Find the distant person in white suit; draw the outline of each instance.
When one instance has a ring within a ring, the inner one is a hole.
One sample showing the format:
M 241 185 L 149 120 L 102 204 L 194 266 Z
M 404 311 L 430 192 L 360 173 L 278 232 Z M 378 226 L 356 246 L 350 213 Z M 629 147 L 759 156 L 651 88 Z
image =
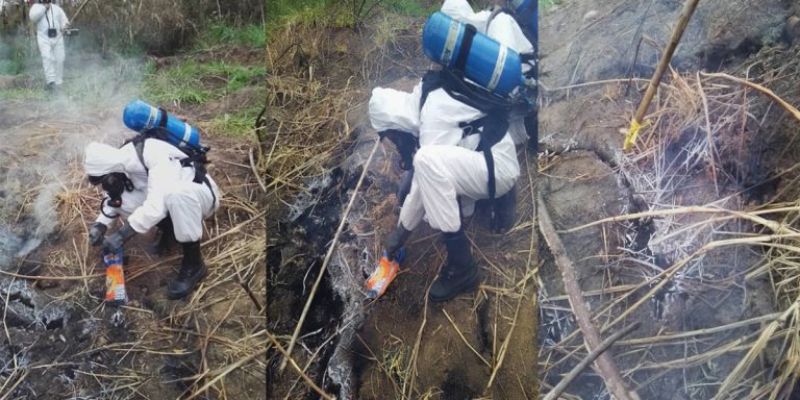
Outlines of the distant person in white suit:
M 65 57 L 64 39 L 63 33 L 69 26 L 68 18 L 61 7 L 50 0 L 40 0 L 40 2 L 31 6 L 29 14 L 30 19 L 36 26 L 38 46 L 41 54 L 46 83 L 46 89 L 52 91 L 63 83 L 63 65 Z

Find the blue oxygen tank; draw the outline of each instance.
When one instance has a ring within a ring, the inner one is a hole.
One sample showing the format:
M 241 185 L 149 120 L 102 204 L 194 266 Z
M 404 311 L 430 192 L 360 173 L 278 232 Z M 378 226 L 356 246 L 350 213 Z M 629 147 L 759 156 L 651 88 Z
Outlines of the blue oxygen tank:
M 123 121 L 126 126 L 131 129 L 138 132 L 144 132 L 153 128 L 162 127 L 168 134 L 164 139 L 170 143 L 182 149 L 187 148 L 200 148 L 200 135 L 198 130 L 194 127 L 172 115 L 160 108 L 152 106 L 140 100 L 133 100 L 124 108 L 123 115 Z
M 495 95 L 503 97 L 507 96 L 524 81 L 519 54 L 514 50 L 502 44 L 479 32 L 469 33 L 467 25 L 455 20 L 443 13 L 435 12 L 427 21 L 423 30 L 423 50 L 430 59 L 448 68 L 459 70 L 464 73 L 464 76 Z M 469 42 L 472 35 L 471 44 L 463 49 L 465 42 Z M 462 56 L 461 51 L 467 52 Z M 460 60 L 462 65 L 458 65 Z

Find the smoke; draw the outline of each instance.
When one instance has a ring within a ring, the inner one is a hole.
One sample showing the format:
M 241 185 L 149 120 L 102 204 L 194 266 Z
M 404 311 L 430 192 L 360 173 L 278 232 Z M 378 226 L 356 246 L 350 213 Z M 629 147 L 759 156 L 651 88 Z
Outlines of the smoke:
M 59 229 L 58 198 L 72 188 L 76 179 L 83 179 L 82 163 L 85 146 L 92 141 L 99 141 L 118 146 L 132 134 L 122 123 L 122 109 L 127 102 L 142 95 L 140 89 L 146 66 L 144 60 L 116 55 L 101 55 L 92 48 L 79 48 L 78 43 L 67 41 L 67 47 L 63 86 L 54 94 L 43 94 L 44 76 L 38 51 L 34 51 L 23 60 L 24 72 L 15 76 L 3 75 L 4 71 L 0 70 L 0 82 L 12 82 L 6 87 L 0 86 L 0 221 L 0 268 L 8 266 L 12 256 L 24 256 L 37 247 Z M 26 44 L 7 42 L 3 47 L 22 46 Z M 87 222 L 91 222 L 96 215 L 86 215 Z M 13 38 L 17 41 L 30 40 L 23 36 Z

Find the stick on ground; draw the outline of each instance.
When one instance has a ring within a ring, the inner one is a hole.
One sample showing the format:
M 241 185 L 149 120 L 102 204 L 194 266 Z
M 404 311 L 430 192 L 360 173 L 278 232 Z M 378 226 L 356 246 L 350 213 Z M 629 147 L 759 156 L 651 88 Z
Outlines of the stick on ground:
M 631 148 L 635 141 L 638 128 L 642 122 L 652 100 L 656 92 L 663 75 L 670 63 L 672 56 L 678 45 L 685 29 L 700 0 L 689 0 L 685 5 L 674 29 L 669 43 L 658 64 L 655 72 L 651 79 L 644 96 L 640 103 L 632 122 L 628 137 L 626 137 L 623 150 L 627 151 Z
M 582 293 L 577 281 L 577 277 L 572 263 L 566 254 L 566 250 L 556 232 L 541 195 L 537 198 L 539 217 L 539 226 L 558 267 L 561 271 L 564 285 L 569 298 L 569 302 L 574 313 L 580 329 L 583 334 L 588 352 L 600 347 L 602 343 L 598 331 L 591 321 L 591 315 L 583 299 Z M 601 353 L 596 362 L 598 371 L 604 381 L 609 392 L 618 400 L 639 400 L 638 393 L 627 388 L 619 371 L 609 353 Z
M 290 358 L 288 351 L 283 349 L 283 348 L 274 336 L 268 332 L 266 332 L 269 339 L 273 344 L 284 356 L 286 360 L 290 360 L 290 363 L 303 380 L 322 398 L 328 400 L 335 400 L 335 397 L 328 394 L 312 381 L 295 362 L 294 360 Z
M 554 400 L 558 398 L 572 381 L 591 363 L 608 349 L 613 343 L 634 330 L 640 325 L 639 321 L 613 334 L 603 341 L 600 346 L 594 349 L 559 382 L 544 398 L 544 400 Z

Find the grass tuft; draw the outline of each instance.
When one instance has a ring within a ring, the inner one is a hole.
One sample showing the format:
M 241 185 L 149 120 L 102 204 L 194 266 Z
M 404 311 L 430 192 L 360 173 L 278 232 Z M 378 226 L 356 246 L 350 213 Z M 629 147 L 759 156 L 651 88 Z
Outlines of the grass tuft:
M 217 23 L 212 25 L 200 35 L 195 46 L 196 50 L 207 49 L 217 47 L 224 45 L 232 45 L 253 48 L 263 49 L 266 45 L 266 31 L 261 25 L 247 25 L 239 27 L 235 27 L 225 24 Z
M 145 95 L 156 101 L 162 103 L 176 103 L 199 104 L 236 91 L 250 85 L 266 76 L 266 68 L 258 66 L 247 66 L 217 61 L 209 63 L 203 63 L 195 61 L 187 61 L 178 65 L 160 70 L 148 73 L 144 83 Z
M 225 113 L 216 117 L 201 127 L 205 131 L 216 136 L 217 135 L 235 137 L 245 137 L 253 133 L 254 129 L 254 122 L 262 108 L 258 106 L 252 106 L 233 113 Z

